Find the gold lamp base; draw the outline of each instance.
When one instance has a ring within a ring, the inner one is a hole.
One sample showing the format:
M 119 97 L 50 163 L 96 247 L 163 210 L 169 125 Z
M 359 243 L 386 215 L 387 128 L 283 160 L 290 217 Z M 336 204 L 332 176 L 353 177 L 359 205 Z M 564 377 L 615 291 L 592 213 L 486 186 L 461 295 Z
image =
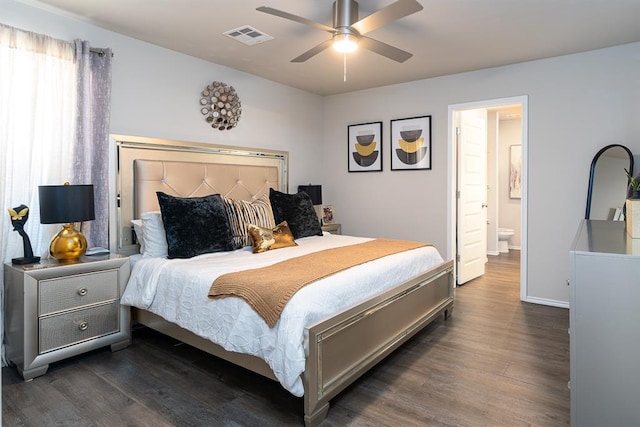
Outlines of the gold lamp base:
M 75 261 L 85 254 L 87 247 L 87 243 L 86 239 L 82 233 L 75 229 L 74 224 L 64 224 L 62 230 L 52 239 L 50 246 L 50 255 L 61 262 L 70 262 Z

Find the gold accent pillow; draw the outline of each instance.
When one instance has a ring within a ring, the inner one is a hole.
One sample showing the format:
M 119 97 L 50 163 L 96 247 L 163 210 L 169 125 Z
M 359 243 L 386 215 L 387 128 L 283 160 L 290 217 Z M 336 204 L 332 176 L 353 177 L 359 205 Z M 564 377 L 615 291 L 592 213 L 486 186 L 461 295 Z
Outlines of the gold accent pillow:
M 293 235 L 286 221 L 285 220 L 272 229 L 258 226 L 253 224 L 247 224 L 248 232 L 252 243 L 253 253 L 259 253 L 274 249 L 298 245 L 295 243 Z

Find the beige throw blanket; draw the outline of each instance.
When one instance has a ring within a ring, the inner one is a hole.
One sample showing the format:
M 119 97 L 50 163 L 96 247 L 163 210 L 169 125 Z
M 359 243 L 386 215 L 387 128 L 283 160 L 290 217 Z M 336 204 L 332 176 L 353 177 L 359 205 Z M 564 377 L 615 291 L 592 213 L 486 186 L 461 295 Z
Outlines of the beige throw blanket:
M 320 251 L 287 260 L 266 267 L 241 271 L 222 275 L 215 280 L 211 287 L 208 296 L 214 298 L 220 298 L 230 296 L 237 296 L 246 300 L 271 328 L 275 325 L 284 307 L 292 296 L 304 286 L 317 280 L 357 265 L 389 255 L 413 249 L 431 245 L 426 243 L 385 239 L 375 239 L 368 242 Z

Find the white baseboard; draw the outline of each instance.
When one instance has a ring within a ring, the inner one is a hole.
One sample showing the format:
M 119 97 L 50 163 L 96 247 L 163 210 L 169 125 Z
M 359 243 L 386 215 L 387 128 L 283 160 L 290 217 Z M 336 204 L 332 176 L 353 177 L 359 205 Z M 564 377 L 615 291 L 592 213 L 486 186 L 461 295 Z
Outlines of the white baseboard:
M 521 301 L 537 304 L 549 306 L 551 306 L 563 308 L 569 308 L 569 302 L 565 301 L 561 301 L 542 298 L 532 297 L 528 297 L 525 299 Z
M 501 254 L 501 252 L 497 251 L 487 251 L 487 255 L 493 256 L 497 256 Z M 520 250 L 520 247 L 513 246 L 509 246 L 509 249 L 512 250 Z

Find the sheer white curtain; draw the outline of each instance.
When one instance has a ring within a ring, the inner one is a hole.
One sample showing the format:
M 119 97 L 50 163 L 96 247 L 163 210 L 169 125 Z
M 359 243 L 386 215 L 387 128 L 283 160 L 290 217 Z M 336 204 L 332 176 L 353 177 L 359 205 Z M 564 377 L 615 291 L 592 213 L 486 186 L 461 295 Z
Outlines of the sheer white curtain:
M 24 204 L 29 207 L 29 218 L 24 228 L 31 240 L 34 256 L 46 256 L 50 240 L 60 226 L 39 224 L 38 185 L 59 185 L 71 180 L 76 128 L 77 96 L 77 73 L 74 44 L 0 24 L 0 173 L 2 177 L 0 184 L 0 207 L 3 212 L 0 216 L 0 258 L 3 264 L 23 255 L 23 239 L 13 230 L 7 209 Z M 0 274 L 0 285 L 4 279 Z M 4 362 L 4 346 L 2 352 Z
M 25 204 L 30 208 L 30 216 L 25 228 L 30 237 L 35 255 L 47 254 L 50 239 L 58 227 L 39 225 L 38 185 L 59 185 L 71 180 L 76 121 L 76 93 L 77 77 L 74 44 L 2 25 L 0 31 L 0 154 L 0 171 L 4 179 L 0 188 L 0 206 L 5 207 L 1 222 L 2 236 L 0 251 L 3 262 L 9 262 L 11 258 L 22 256 L 22 239 L 12 230 L 9 216 L 6 209 Z

